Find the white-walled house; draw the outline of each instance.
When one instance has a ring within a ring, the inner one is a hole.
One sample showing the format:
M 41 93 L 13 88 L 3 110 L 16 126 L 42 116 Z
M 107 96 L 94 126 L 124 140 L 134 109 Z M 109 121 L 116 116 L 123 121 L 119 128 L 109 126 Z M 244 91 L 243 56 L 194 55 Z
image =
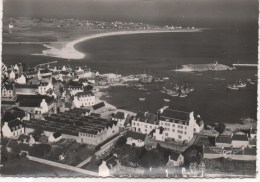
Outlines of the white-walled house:
M 144 113 L 140 112 L 136 115 L 132 121 L 132 130 L 138 132 L 145 134 L 152 135 L 155 140 L 163 141 L 168 140 L 173 140 L 181 142 L 186 141 L 190 141 L 193 137 L 194 133 L 200 132 L 203 128 L 204 124 L 200 117 L 198 117 L 198 120 L 194 118 L 194 112 L 187 112 L 174 110 L 166 108 L 163 108 L 156 114 L 146 112 Z
M 145 112 L 138 112 L 134 118 L 133 117 L 132 124 L 132 130 L 138 132 L 145 134 L 149 134 L 157 128 L 159 127 L 159 122 L 158 115 L 153 113 Z
M 112 120 L 117 121 L 119 126 L 120 127 L 124 127 L 126 119 L 127 119 L 128 114 L 120 111 L 118 111 L 112 118 Z
M 126 143 L 126 144 L 137 147 L 143 147 L 144 145 L 145 140 L 146 136 L 146 134 L 138 133 L 139 132 L 128 131 L 125 136 L 127 140 Z
M 20 74 L 22 75 L 16 79 L 15 82 L 19 84 L 26 84 L 26 78 L 24 74 Z
M 18 97 L 18 106 L 22 109 L 28 112 L 33 113 L 37 115 L 46 114 L 50 112 L 56 112 L 56 105 L 53 97 L 38 95 L 24 95 Z
M 48 94 L 47 93 L 47 91 L 52 90 L 53 90 L 53 84 L 50 82 L 46 83 L 40 83 L 38 87 L 38 90 L 39 94 L 44 95 Z
M 11 72 L 9 74 L 9 79 L 11 80 L 15 80 L 16 76 L 16 74 L 12 69 Z
M 177 167 L 182 165 L 183 163 L 184 165 L 184 158 L 182 154 L 181 153 L 173 152 L 169 155 L 168 163 L 167 161 L 166 166 L 167 167 Z
M 11 84 L 4 84 L 2 87 L 2 98 L 10 98 L 14 97 L 15 90 L 13 85 Z
M 3 137 L 9 138 L 16 139 L 20 136 L 19 135 L 23 134 L 25 131 L 24 127 L 22 123 L 19 119 L 16 119 L 11 121 L 5 122 L 4 123 L 2 127 L 2 131 Z
M 116 156 L 112 155 L 113 156 L 108 156 L 108 157 L 104 159 L 99 167 L 99 168 L 98 172 L 100 177 L 107 177 L 113 175 L 113 169 L 118 165 L 118 161 Z
M 163 132 L 161 133 L 164 135 L 165 139 L 168 139 L 177 141 L 181 142 L 186 141 L 190 141 L 193 137 L 194 133 L 197 133 L 196 128 L 200 128 L 203 124 L 202 120 L 199 117 L 199 123 L 194 117 L 194 113 L 192 112 L 187 112 L 174 110 L 166 108 L 162 108 L 164 109 L 160 109 L 159 118 L 159 125 L 164 128 Z
M 91 106 L 95 104 L 95 98 L 94 94 L 90 91 L 85 91 L 87 92 L 80 92 L 75 94 L 73 102 L 75 106 L 75 107 L 79 108 L 82 107 Z

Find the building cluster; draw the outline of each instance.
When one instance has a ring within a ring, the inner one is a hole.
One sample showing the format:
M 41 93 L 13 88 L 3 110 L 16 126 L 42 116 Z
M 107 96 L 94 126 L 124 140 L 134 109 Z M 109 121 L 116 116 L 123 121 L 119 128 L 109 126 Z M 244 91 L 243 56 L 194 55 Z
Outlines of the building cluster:
M 235 160 L 250 161 L 256 161 L 256 129 L 251 128 L 249 131 L 241 131 L 227 135 L 220 135 L 216 138 L 215 145 L 216 146 L 203 146 L 203 158 L 208 159 L 213 159 L 226 158 Z

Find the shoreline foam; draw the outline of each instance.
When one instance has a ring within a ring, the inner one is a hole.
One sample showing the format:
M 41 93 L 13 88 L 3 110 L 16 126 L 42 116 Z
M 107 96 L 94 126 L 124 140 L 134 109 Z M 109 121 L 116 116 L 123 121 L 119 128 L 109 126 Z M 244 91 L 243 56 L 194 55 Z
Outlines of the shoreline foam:
M 42 54 L 32 54 L 35 55 L 41 55 L 66 59 L 82 59 L 87 55 L 75 49 L 75 45 L 81 42 L 86 41 L 97 38 L 112 36 L 123 35 L 135 34 L 160 33 L 166 33 L 185 32 L 197 32 L 201 30 L 199 29 L 195 29 L 193 30 L 147 30 L 139 31 L 141 30 L 135 31 L 124 31 L 110 32 L 94 34 L 86 36 L 83 37 L 72 41 L 67 43 L 63 43 L 63 47 L 60 49 L 48 44 L 42 44 L 48 49 L 42 51 Z M 57 44 L 59 42 L 54 42 L 55 45 L 55 43 Z

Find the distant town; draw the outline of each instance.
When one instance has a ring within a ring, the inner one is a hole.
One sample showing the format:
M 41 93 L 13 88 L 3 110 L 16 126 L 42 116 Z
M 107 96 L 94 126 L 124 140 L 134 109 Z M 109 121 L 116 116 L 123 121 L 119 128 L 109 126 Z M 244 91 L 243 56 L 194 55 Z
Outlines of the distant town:
M 23 63 L 18 63 L 13 65 L 2 64 L 1 71 L 2 71 L 1 110 L 2 114 L 1 123 L 1 174 L 6 175 L 12 166 L 24 160 L 32 162 L 31 166 L 36 169 L 38 163 L 48 166 L 66 170 L 83 176 L 116 177 L 207 177 L 224 176 L 228 177 L 237 176 L 254 176 L 256 169 L 256 123 L 247 123 L 238 127 L 229 127 L 222 123 L 210 124 L 204 123 L 204 117 L 192 111 L 178 110 L 166 106 L 151 114 L 145 110 L 135 113 L 117 108 L 103 100 L 104 91 L 113 87 L 134 87 L 145 91 L 145 84 L 151 82 L 166 82 L 168 77 L 157 78 L 149 74 L 130 75 L 124 76 L 113 73 L 102 74 L 86 66 L 82 67 L 72 67 L 68 65 L 59 66 L 54 63 L 41 64 L 34 67 L 30 67 Z M 73 21 L 78 27 L 87 24 L 104 28 L 120 27 L 126 29 L 132 26 L 145 29 L 150 27 L 143 24 L 127 24 L 120 22 L 114 22 L 110 24 L 92 21 Z M 194 90 L 187 86 L 177 85 L 173 91 L 164 88 L 162 92 L 183 97 Z M 60 26 L 66 26 L 66 21 L 62 22 L 52 19 Z M 46 19 L 32 19 L 36 21 L 48 23 Z M 139 98 L 140 103 L 146 98 Z

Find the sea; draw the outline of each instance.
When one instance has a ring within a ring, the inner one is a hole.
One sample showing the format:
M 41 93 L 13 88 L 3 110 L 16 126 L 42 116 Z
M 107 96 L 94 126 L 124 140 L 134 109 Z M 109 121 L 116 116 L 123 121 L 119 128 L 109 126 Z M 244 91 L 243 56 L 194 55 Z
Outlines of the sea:
M 103 73 L 115 73 L 123 75 L 148 73 L 156 77 L 169 77 L 169 80 L 164 83 L 149 83 L 144 86 L 149 89 L 145 91 L 134 88 L 114 87 L 106 91 L 106 95 L 103 99 L 119 108 L 135 112 L 144 111 L 155 112 L 160 108 L 164 106 L 168 106 L 173 109 L 184 111 L 193 111 L 201 116 L 206 123 L 213 123 L 217 122 L 226 123 L 239 123 L 242 119 L 249 118 L 256 119 L 257 107 L 257 85 L 248 84 L 247 79 L 256 79 L 257 69 L 240 69 L 229 71 L 211 71 L 199 73 L 183 72 L 175 72 L 185 64 L 197 64 L 212 63 L 216 62 L 230 66 L 234 63 L 258 63 L 258 38 L 257 28 L 247 27 L 243 26 L 241 27 L 214 27 L 198 32 L 185 32 L 123 35 L 103 37 L 82 42 L 76 45 L 76 49 L 87 54 L 83 60 L 65 60 L 41 56 L 32 56 L 28 53 L 40 53 L 44 47 L 40 45 L 26 45 L 22 47 L 16 44 L 18 52 L 11 49 L 12 45 L 3 45 L 3 61 L 10 63 L 15 59 L 19 59 L 30 65 L 58 60 L 60 64 L 68 64 L 72 66 L 88 66 L 93 70 Z M 175 97 L 171 97 L 161 92 L 162 87 L 171 88 L 175 83 L 180 84 L 186 84 L 195 89 L 185 98 Z M 227 89 L 225 85 L 234 83 L 240 80 L 247 82 L 247 87 L 236 91 Z M 145 98 L 147 99 L 140 103 L 139 98 Z M 164 99 L 169 99 L 171 102 L 165 102 Z M 215 78 L 222 78 L 221 80 Z

